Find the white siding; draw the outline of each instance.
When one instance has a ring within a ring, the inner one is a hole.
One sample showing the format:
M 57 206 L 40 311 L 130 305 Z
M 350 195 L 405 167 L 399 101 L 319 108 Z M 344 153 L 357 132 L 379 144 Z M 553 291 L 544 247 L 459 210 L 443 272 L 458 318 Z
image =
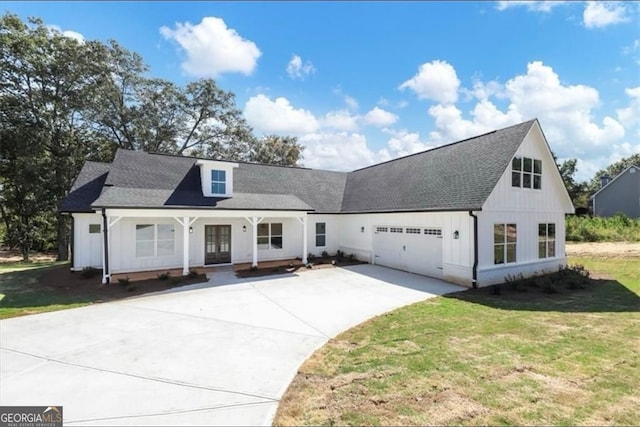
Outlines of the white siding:
M 317 256 L 321 255 L 323 251 L 327 251 L 330 254 L 334 254 L 340 247 L 340 215 L 331 215 L 313 214 L 307 216 L 308 226 L 308 253 L 311 253 Z M 317 247 L 315 244 L 316 240 L 315 225 L 320 222 L 324 222 L 326 226 L 326 246 L 322 247 Z M 302 245 L 301 237 L 300 239 L 300 245 Z
M 560 265 L 566 265 L 565 244 L 565 214 L 575 211 L 567 194 L 561 177 L 545 141 L 540 129 L 536 124 L 530 131 L 517 151 L 516 156 L 526 157 L 542 160 L 542 185 L 540 190 L 524 188 L 511 187 L 511 165 L 508 166 L 478 215 L 478 239 L 479 243 L 478 282 L 480 286 L 503 282 L 506 275 L 521 273 L 527 275 L 558 269 Z M 493 225 L 501 223 L 516 223 L 517 229 L 516 263 L 494 265 L 494 246 Z M 539 223 L 556 223 L 556 257 L 549 259 L 539 259 L 537 250 L 538 240 L 538 227 Z
M 89 228 L 90 224 L 97 224 L 102 230 L 102 217 L 100 213 L 72 213 L 74 221 L 73 252 L 73 269 L 77 271 L 87 267 L 102 268 L 102 233 L 89 234 Z
M 373 263 L 372 254 L 373 234 L 376 226 L 409 226 L 443 228 L 443 279 L 470 286 L 472 280 L 473 252 L 473 222 L 468 212 L 445 212 L 443 213 L 398 213 L 341 215 L 340 220 L 340 248 L 347 254 L 353 253 L 361 260 Z M 453 234 L 455 230 L 459 231 L 459 239 L 453 239 Z

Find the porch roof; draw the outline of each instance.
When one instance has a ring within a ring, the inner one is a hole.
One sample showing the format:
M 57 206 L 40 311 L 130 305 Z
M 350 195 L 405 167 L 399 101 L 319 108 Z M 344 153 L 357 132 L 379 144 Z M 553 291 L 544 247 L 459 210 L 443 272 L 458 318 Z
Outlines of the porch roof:
M 177 193 L 173 190 L 159 189 L 118 187 L 106 187 L 96 201 L 92 204 L 92 208 L 173 208 L 177 209 L 188 208 L 202 208 L 228 210 L 268 210 L 291 211 L 313 211 L 314 209 L 294 195 L 288 194 L 270 194 L 236 193 L 230 198 L 217 198 L 203 197 L 199 191 L 192 194 L 188 193 Z

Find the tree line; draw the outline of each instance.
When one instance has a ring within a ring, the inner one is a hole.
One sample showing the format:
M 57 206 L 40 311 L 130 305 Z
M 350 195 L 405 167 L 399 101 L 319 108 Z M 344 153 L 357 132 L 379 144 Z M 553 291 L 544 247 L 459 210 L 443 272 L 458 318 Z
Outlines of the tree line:
M 0 18 L 0 214 L 4 231 L 3 244 L 20 249 L 26 261 L 30 250 L 57 250 L 59 260 L 67 260 L 70 234 L 69 219 L 58 212 L 58 208 L 86 160 L 110 162 L 118 148 L 241 161 L 247 161 L 294 166 L 300 161 L 303 148 L 295 138 L 271 135 L 256 137 L 236 105 L 234 93 L 219 88 L 213 79 L 199 79 L 182 86 L 150 75 L 150 69 L 139 54 L 128 50 L 117 42 L 81 41 L 63 35 L 36 17 L 23 22 L 16 14 L 6 13 Z

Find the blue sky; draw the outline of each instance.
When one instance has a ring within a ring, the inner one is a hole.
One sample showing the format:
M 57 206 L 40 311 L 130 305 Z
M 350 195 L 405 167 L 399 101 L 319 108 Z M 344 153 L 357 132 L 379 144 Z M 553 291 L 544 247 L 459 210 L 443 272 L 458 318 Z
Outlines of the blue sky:
M 257 134 L 270 133 L 296 136 L 305 147 L 304 166 L 347 171 L 538 117 L 552 149 L 560 159 L 579 158 L 578 178 L 589 179 L 597 170 L 618 159 L 640 152 L 640 2 L 357 2 L 2 2 L 2 9 L 25 17 L 34 15 L 71 36 L 103 40 L 114 39 L 142 56 L 152 69 L 150 74 L 182 84 L 200 77 L 214 77 L 221 88 L 235 92 L 238 105 Z

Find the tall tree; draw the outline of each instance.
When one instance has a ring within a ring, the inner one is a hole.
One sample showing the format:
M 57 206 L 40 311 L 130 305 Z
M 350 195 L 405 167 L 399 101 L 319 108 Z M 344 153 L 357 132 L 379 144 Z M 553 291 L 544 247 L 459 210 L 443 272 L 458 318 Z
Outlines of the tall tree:
M 600 188 L 601 184 L 601 177 L 608 176 L 612 179 L 616 177 L 620 173 L 632 165 L 640 166 L 640 153 L 636 153 L 626 158 L 623 158 L 620 160 L 611 164 L 605 168 L 597 172 L 591 181 L 588 185 L 589 191 L 593 194 Z
M 298 143 L 296 137 L 270 135 L 266 135 L 261 138 L 256 145 L 251 157 L 252 161 L 263 163 L 287 166 L 295 166 L 301 158 L 304 147 Z
M 574 176 L 577 170 L 577 159 L 569 159 L 557 165 L 558 166 L 565 185 L 573 203 L 576 208 L 588 208 L 588 195 L 586 182 L 576 182 Z

